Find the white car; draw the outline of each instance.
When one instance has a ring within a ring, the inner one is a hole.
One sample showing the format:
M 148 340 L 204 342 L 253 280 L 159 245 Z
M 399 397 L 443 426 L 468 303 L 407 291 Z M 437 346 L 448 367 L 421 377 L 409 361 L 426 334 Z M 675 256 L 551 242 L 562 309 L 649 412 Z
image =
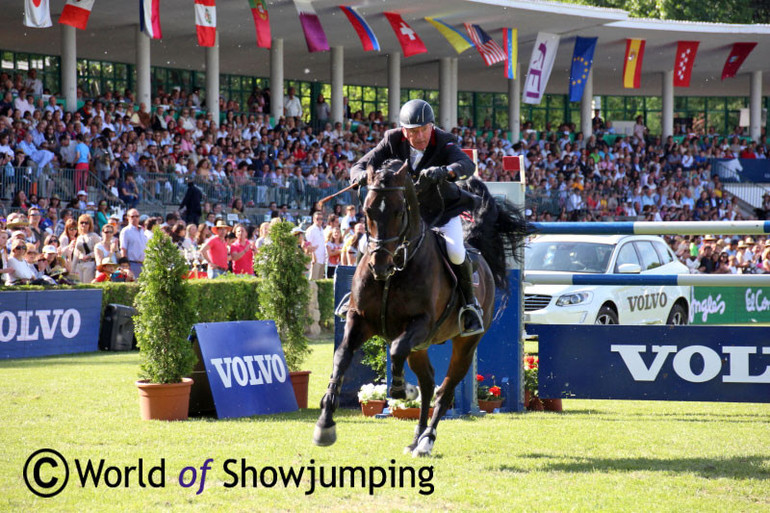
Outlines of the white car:
M 529 323 L 556 324 L 687 324 L 689 311 L 690 286 L 655 286 L 651 285 L 607 286 L 524 284 L 524 321 Z M 662 237 L 638 235 L 543 235 L 535 238 L 525 248 L 525 270 L 541 273 L 612 274 L 688 274 L 688 268 L 679 261 Z

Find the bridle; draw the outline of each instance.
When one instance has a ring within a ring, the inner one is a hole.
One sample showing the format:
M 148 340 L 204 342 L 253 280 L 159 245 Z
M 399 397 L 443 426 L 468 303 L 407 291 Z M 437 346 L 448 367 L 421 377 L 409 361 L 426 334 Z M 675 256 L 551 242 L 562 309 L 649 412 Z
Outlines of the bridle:
M 365 223 L 365 231 L 367 238 L 367 243 L 370 255 L 379 252 L 384 252 L 392 258 L 394 263 L 396 272 L 403 270 L 409 261 L 419 249 L 425 237 L 425 225 L 419 216 L 419 212 L 415 213 L 420 223 L 420 235 L 415 239 L 409 239 L 408 232 L 412 218 L 414 214 L 408 201 L 404 198 L 404 202 L 406 206 L 406 214 L 402 219 L 402 223 L 397 235 L 383 239 L 372 237 L 369 231 L 368 223 Z M 406 186 L 374 186 L 368 188 L 369 191 L 380 192 L 405 192 Z M 386 245 L 395 242 L 399 243 L 393 251 L 387 248 Z M 403 254 L 401 266 L 397 264 L 397 257 L 400 252 Z M 412 253 L 409 252 L 409 248 L 414 245 Z

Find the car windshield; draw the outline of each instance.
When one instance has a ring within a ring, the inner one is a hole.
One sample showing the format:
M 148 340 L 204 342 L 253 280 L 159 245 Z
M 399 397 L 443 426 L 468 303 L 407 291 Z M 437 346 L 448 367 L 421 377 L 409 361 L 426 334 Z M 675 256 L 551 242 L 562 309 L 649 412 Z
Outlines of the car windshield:
M 534 241 L 525 248 L 525 269 L 533 271 L 553 271 L 599 273 L 606 273 L 614 245 L 597 243 L 581 242 L 549 241 Z

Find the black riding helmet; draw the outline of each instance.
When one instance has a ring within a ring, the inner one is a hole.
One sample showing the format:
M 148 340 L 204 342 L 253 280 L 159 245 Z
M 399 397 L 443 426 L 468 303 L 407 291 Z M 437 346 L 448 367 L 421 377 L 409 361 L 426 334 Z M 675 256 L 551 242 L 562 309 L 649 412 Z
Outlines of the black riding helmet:
M 426 101 L 419 99 L 414 99 L 405 103 L 400 110 L 399 119 L 400 126 L 406 128 L 414 128 L 424 126 L 434 122 L 434 116 L 432 108 Z

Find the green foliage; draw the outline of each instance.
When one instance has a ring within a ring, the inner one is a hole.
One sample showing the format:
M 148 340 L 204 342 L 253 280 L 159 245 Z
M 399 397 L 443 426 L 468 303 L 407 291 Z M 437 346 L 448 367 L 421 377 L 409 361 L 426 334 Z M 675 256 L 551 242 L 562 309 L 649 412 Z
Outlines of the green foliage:
M 627 11 L 632 17 L 643 18 L 741 24 L 764 23 L 770 22 L 770 9 L 765 0 L 722 0 L 718 2 L 703 2 L 699 0 L 561 0 L 567 3 L 572 3 L 607 8 L 614 8 Z
M 271 319 L 275 321 L 282 344 L 289 371 L 298 371 L 310 351 L 305 333 L 305 328 L 309 298 L 309 284 L 305 275 L 309 257 L 303 253 L 297 244 L 297 239 L 291 234 L 294 224 L 287 222 L 281 222 L 272 226 L 269 233 L 270 243 L 263 246 L 255 263 L 255 272 L 260 279 L 257 288 L 260 299 L 257 315 L 262 319 Z
M 134 301 L 139 314 L 135 318 L 135 329 L 141 357 L 140 377 L 154 383 L 176 383 L 192 372 L 196 359 L 188 334 L 195 319 L 195 311 L 191 298 L 190 289 L 185 279 L 188 269 L 185 259 L 172 240 L 157 227 L 147 245 L 143 270 L 139 278 L 139 292 Z
M 333 328 L 334 318 L 334 283 L 332 279 L 316 280 L 318 291 L 317 293 L 321 325 L 329 329 Z
M 362 347 L 363 353 L 362 363 L 372 369 L 377 374 L 377 379 L 381 381 L 385 379 L 386 373 L 386 352 L 387 342 L 379 336 L 374 336 L 365 342 Z

